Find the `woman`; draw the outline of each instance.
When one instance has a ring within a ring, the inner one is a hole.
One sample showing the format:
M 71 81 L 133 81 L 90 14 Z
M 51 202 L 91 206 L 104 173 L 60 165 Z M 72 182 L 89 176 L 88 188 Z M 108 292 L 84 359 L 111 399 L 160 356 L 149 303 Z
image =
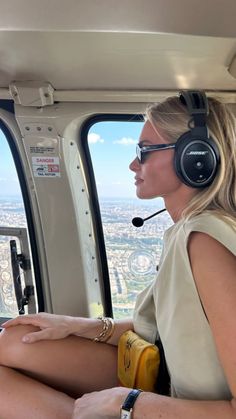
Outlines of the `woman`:
M 173 97 L 158 105 L 153 105 L 147 109 L 147 118 L 141 133 L 136 157 L 129 167 L 134 172 L 138 198 L 145 199 L 164 197 L 165 205 L 175 224 L 165 234 L 163 251 L 157 280 L 141 293 L 137 302 L 133 320 L 115 321 L 114 329 L 111 321 L 51 315 L 46 313 L 21 317 L 7 322 L 0 338 L 0 382 L 4 383 L 0 394 L 1 418 L 13 419 L 22 415 L 38 419 L 64 418 L 87 419 L 131 417 L 128 413 L 120 417 L 120 407 L 132 389 L 117 387 L 117 345 L 122 332 L 132 329 L 150 342 L 154 342 L 159 333 L 164 348 L 171 379 L 171 397 L 145 392 L 140 393 L 134 403 L 133 418 L 192 419 L 232 419 L 236 417 L 236 222 L 236 150 L 235 119 L 228 109 L 215 99 L 209 99 L 209 115 L 204 93 L 199 92 L 183 92 L 181 98 Z M 200 115 L 194 111 L 194 106 L 201 109 Z M 94 338 L 102 342 L 97 343 Z

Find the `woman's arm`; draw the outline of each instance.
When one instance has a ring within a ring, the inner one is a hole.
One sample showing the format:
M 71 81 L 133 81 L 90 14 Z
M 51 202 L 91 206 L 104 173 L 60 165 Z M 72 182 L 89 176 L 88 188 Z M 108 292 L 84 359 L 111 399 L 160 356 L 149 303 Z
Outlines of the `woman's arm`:
M 230 389 L 233 396 L 236 397 L 236 327 L 235 323 L 236 315 L 236 257 L 229 250 L 216 240 L 205 233 L 195 232 L 190 235 L 189 244 L 189 256 L 193 274 L 200 299 L 205 311 L 214 339 L 220 362 L 223 368 Z
M 185 400 L 170 398 L 164 396 L 154 395 L 150 393 L 143 393 L 138 398 L 135 404 L 134 419 L 192 419 L 235 419 L 236 415 L 236 405 L 235 400 L 229 401 L 201 401 Z
M 75 335 L 90 339 L 93 339 L 100 334 L 103 327 L 101 320 L 97 319 L 50 314 L 48 313 L 41 313 L 33 315 L 19 316 L 2 324 L 2 327 L 7 328 L 19 325 L 32 325 L 37 327 L 41 330 L 27 334 L 23 338 L 23 342 L 28 343 L 32 343 L 41 340 L 52 339 L 52 340 L 65 338 L 70 335 Z M 117 345 L 121 334 L 127 330 L 133 329 L 133 324 L 132 320 L 128 319 L 126 320 L 119 320 L 115 321 L 114 333 L 107 342 L 108 344 Z
M 107 343 L 118 346 L 117 345 L 120 337 L 125 331 L 129 330 L 133 330 L 133 323 L 132 319 L 126 319 L 122 320 L 114 320 L 115 324 L 114 331 L 111 337 L 107 342 Z M 73 334 L 76 335 L 87 338 L 92 339 L 96 336 L 98 336 L 101 331 L 102 326 L 101 325 L 101 320 L 97 319 L 92 319 L 82 318 L 85 324 L 87 323 L 87 328 L 88 329 L 84 330 L 83 334 L 79 332 L 79 333 L 74 332 Z M 93 323 L 93 328 L 92 326 Z
M 236 415 L 236 405 L 235 401 L 197 401 L 176 399 L 151 393 L 143 392 L 138 397 L 134 405 L 132 418 L 135 419 L 219 419 L 235 419 Z M 89 418 L 98 419 L 108 419 L 106 418 L 120 419 L 119 411 L 121 406 L 131 389 L 117 387 L 110 389 L 86 394 L 81 398 L 76 400 L 74 410 L 73 419 L 85 419 Z

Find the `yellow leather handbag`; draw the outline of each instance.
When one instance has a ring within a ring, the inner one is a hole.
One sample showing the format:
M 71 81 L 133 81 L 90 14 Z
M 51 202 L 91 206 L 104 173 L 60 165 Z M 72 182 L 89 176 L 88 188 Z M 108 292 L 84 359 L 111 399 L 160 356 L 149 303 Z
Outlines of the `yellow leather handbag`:
M 118 345 L 118 378 L 122 386 L 133 388 L 137 388 L 146 391 L 155 392 L 156 390 L 155 386 L 157 381 L 158 372 L 160 363 L 160 357 L 159 350 L 157 346 L 148 342 L 141 338 L 134 332 L 130 330 L 121 335 Z

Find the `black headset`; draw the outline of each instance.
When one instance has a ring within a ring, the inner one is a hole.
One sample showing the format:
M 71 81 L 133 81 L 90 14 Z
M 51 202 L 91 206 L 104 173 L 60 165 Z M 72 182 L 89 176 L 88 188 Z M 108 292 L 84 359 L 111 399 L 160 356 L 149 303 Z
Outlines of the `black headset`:
M 180 102 L 185 105 L 191 118 L 188 125 L 189 130 L 180 136 L 176 142 L 174 162 L 176 174 L 186 185 L 195 188 L 202 188 L 210 185 L 213 181 L 216 175 L 220 161 L 220 155 L 217 145 L 209 135 L 206 120 L 209 110 L 207 98 L 204 92 L 200 91 L 180 91 Z

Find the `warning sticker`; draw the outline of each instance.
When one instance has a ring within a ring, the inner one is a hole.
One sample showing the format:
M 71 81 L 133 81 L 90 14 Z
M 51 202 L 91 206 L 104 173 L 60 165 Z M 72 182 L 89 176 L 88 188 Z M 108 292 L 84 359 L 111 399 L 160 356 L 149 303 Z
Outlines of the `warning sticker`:
M 32 165 L 33 169 L 34 177 L 59 177 L 61 176 L 60 171 L 59 161 L 59 157 L 48 157 L 44 156 L 42 157 L 32 157 Z

